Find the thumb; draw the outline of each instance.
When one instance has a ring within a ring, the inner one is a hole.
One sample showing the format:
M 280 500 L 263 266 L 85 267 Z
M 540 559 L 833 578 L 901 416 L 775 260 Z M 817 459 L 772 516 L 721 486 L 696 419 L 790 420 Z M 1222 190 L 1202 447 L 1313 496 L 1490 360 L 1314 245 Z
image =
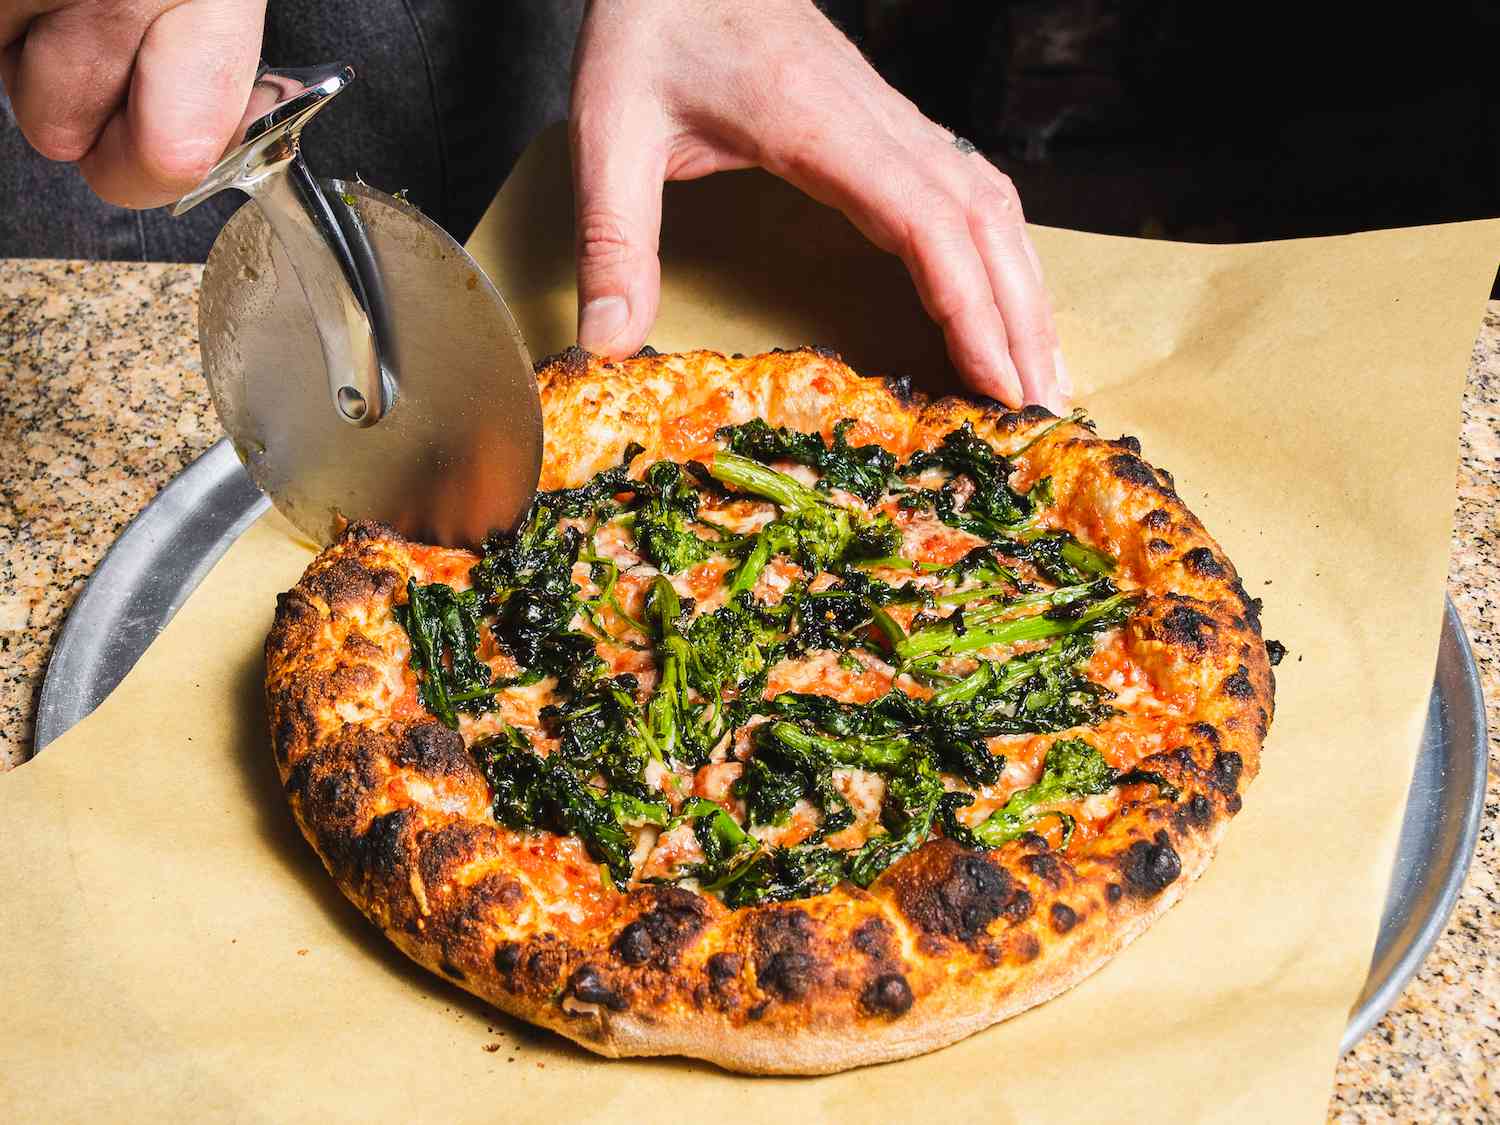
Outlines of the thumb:
M 601 114 L 577 113 L 571 127 L 575 205 L 579 346 L 608 358 L 622 358 L 640 350 L 655 320 L 660 300 L 660 270 L 658 253 L 666 147 L 659 112 L 648 106 L 624 107 L 614 105 Z

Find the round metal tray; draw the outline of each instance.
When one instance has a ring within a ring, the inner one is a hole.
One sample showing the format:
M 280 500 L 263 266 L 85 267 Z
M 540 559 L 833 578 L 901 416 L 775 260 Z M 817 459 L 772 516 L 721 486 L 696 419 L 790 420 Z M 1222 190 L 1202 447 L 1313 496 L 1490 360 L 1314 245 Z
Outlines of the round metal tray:
M 125 675 L 223 553 L 269 506 L 242 468 L 228 442 L 221 440 L 170 484 L 124 531 L 84 588 L 59 634 L 41 691 L 35 725 L 35 746 L 38 752 L 97 707 Z M 1442 932 L 1454 906 L 1475 845 L 1483 802 L 1487 739 L 1481 689 L 1468 642 L 1452 602 L 1447 603 L 1432 694 L 1370 973 L 1343 1036 L 1342 1049 L 1349 1050 L 1391 1006 Z

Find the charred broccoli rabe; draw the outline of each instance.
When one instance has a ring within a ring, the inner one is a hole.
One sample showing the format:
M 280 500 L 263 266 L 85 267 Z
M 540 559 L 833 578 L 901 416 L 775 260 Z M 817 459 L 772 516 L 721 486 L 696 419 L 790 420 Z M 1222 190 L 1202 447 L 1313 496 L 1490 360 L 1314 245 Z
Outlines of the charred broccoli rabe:
M 690 827 L 704 857 L 657 880 L 695 879 L 731 906 L 819 895 L 844 878 L 864 887 L 938 829 L 975 848 L 999 846 L 1054 816 L 1070 836 L 1073 819 L 1056 805 L 1130 783 L 1153 783 L 1166 796 L 1176 792 L 1155 773 L 1117 774 L 1085 740 L 1064 738 L 1049 749 L 1041 778 L 971 828 L 958 818 L 973 796 L 947 785 L 993 786 L 1006 763 L 988 744 L 999 735 L 1064 732 L 1093 725 L 1112 715 L 1108 692 L 1085 676 L 1096 633 L 1127 620 L 1137 597 L 1113 585 L 1114 559 L 1037 519 L 1053 498 L 1046 478 L 1023 494 L 1009 487 L 1012 465 L 965 425 L 902 467 L 880 446 L 851 446 L 847 419 L 834 428 L 832 440 L 753 422 L 720 431 L 727 445 L 704 464 L 658 461 L 632 476 L 639 445 L 582 487 L 540 493 L 515 531 L 492 535 L 470 576 L 472 591 L 411 581 L 398 615 L 410 635 L 423 704 L 445 724 L 493 708 L 496 694 L 509 685 L 555 677 L 554 700 L 539 713 L 552 750 L 541 754 L 512 726 L 470 747 L 488 779 L 499 824 L 576 836 L 617 885 L 632 880 L 636 829 Z M 894 686 L 868 704 L 844 703 L 820 694 L 766 694 L 770 673 L 783 658 L 828 652 L 853 671 L 874 657 L 929 684 L 925 697 Z M 876 506 L 889 496 L 986 540 L 949 565 L 904 560 L 901 528 Z M 747 809 L 745 826 L 716 803 L 671 788 L 684 772 L 726 756 L 751 719 L 750 752 L 731 790 Z M 842 779 L 846 770 L 872 771 L 884 780 L 879 826 L 858 848 L 834 848 L 826 842 L 857 822 Z M 754 497 L 776 505 L 774 517 L 747 535 L 717 525 L 699 514 L 704 497 Z M 656 572 L 639 609 L 628 612 L 621 593 L 631 564 L 594 541 L 606 523 L 628 531 L 637 555 Z M 670 578 L 715 556 L 732 560 L 722 601 L 705 613 Z M 600 641 L 650 654 L 656 671 L 650 693 L 633 674 L 611 674 L 595 648 Z M 767 563 L 782 555 L 801 568 L 765 603 L 754 595 Z M 767 846 L 758 839 L 801 809 L 814 820 L 795 846 Z M 502 681 L 478 655 L 483 628 L 522 671 Z M 812 488 L 767 462 L 792 462 L 820 473 Z M 936 488 L 914 488 L 907 482 L 932 470 L 949 474 Z M 984 650 L 1019 644 L 1029 649 L 1000 661 Z M 897 624 L 902 606 L 918 608 L 910 627 Z M 646 779 L 664 766 L 669 786 Z M 860 499 L 836 503 L 835 488 Z

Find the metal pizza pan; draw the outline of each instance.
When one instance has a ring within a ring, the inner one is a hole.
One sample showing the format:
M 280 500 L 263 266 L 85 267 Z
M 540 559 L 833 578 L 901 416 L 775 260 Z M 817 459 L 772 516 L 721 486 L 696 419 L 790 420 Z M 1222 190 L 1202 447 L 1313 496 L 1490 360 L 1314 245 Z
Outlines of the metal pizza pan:
M 269 505 L 244 470 L 227 441 L 221 440 L 183 472 L 125 528 L 84 588 L 60 632 L 42 685 L 35 723 L 35 749 L 40 751 L 95 709 L 118 684 L 215 563 Z M 1396 1000 L 1443 931 L 1455 905 L 1477 839 L 1483 803 L 1487 742 L 1481 686 L 1467 638 L 1451 600 L 1446 606 L 1433 688 L 1370 972 L 1341 1042 L 1346 1051 L 1362 1038 Z

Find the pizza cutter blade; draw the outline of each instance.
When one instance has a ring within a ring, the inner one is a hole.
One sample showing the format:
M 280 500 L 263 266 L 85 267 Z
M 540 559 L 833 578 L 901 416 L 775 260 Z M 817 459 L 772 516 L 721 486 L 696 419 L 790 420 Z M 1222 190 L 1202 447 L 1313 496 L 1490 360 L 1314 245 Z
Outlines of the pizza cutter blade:
M 530 357 L 515 321 L 488 276 L 457 242 L 410 203 L 357 181 L 314 180 L 300 154 L 301 128 L 354 78 L 352 67 L 335 64 L 299 70 L 260 70 L 240 145 L 228 152 L 201 186 L 174 207 L 178 215 L 222 189 L 239 188 L 255 202 L 232 215 L 212 247 L 203 276 L 199 321 L 201 355 L 216 411 L 249 475 L 291 521 L 319 542 L 329 542 L 350 520 L 379 519 L 412 538 L 449 545 L 476 545 L 489 531 L 511 527 L 528 505 L 538 483 L 542 450 L 541 410 Z

